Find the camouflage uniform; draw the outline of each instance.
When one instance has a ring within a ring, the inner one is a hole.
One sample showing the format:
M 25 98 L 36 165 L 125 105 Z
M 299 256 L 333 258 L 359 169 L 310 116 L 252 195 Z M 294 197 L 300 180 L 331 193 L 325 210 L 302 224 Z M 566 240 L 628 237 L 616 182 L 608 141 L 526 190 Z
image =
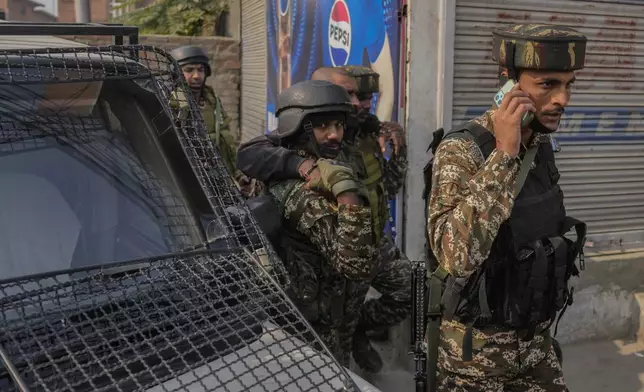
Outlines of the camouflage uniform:
M 204 80 L 198 104 L 205 122 L 208 134 L 220 153 L 224 163 L 244 196 L 251 197 L 263 193 L 263 184 L 248 178 L 236 168 L 236 152 L 239 144 L 237 138 L 230 129 L 230 120 L 218 96 L 212 87 L 206 85 Z M 179 65 L 198 64 L 204 64 L 206 79 L 213 73 L 206 53 L 200 47 L 188 45 L 177 48 L 170 53 L 177 61 Z M 171 106 L 178 109 L 187 108 L 187 97 L 179 96 L 177 92 L 173 92 L 171 96 Z
M 349 366 L 350 351 L 362 304 L 374 274 L 375 237 L 372 230 L 371 213 L 369 206 L 342 204 L 322 193 L 307 189 L 305 181 L 300 178 L 269 182 L 268 190 L 280 207 L 284 222 L 282 241 L 284 252 L 284 261 L 295 284 L 287 289 L 289 295 L 337 359 L 345 366 Z M 296 84 L 283 91 L 278 98 L 280 108 L 277 112 L 279 124 L 276 135 L 283 140 L 298 140 L 297 145 L 307 144 L 307 148 L 302 147 L 292 148 L 300 155 L 316 160 L 311 150 L 319 147 L 313 136 L 313 130 L 305 131 L 308 115 L 325 115 L 330 112 L 348 113 L 351 108 L 349 97 L 343 88 L 324 81 L 308 81 Z M 351 173 L 350 182 L 360 188 L 351 167 L 342 166 L 345 171 Z M 299 141 L 306 136 L 307 142 Z
M 286 262 L 294 280 L 298 282 L 289 292 L 290 296 L 333 354 L 344 366 L 348 366 L 353 334 L 358 324 L 361 307 L 369 287 L 369 283 L 373 276 L 373 260 L 374 248 L 369 207 L 340 205 L 318 193 L 305 188 L 306 183 L 302 180 L 290 180 L 269 185 L 269 191 L 283 207 L 283 215 L 289 226 L 294 228 L 317 248 L 325 262 L 309 268 L 302 263 Z M 307 292 L 310 288 L 306 283 L 316 281 L 317 293 Z M 300 204 L 307 207 L 299 210 Z M 289 185 L 294 187 L 289 191 Z
M 428 210 L 428 226 L 430 245 L 442 268 L 453 276 L 467 277 L 482 266 L 490 254 L 501 225 L 510 217 L 514 203 L 514 188 L 520 168 L 520 158 L 514 158 L 499 150 L 494 150 L 485 161 L 475 141 L 455 138 L 443 140 L 436 151 L 432 171 L 432 187 Z M 507 389 L 522 391 L 566 391 L 562 371 L 552 346 L 548 327 L 549 323 L 540 324 L 533 339 L 528 341 L 521 340 L 522 332 L 494 325 L 473 330 L 473 360 L 465 363 L 462 358 L 462 344 L 467 326 L 453 320 L 441 323 L 440 342 L 438 348 L 438 391 L 501 391 Z M 506 64 L 505 40 L 510 40 L 516 44 L 514 63 L 517 68 L 544 69 L 565 71 L 583 68 L 585 49 L 585 38 L 569 28 L 540 25 L 518 25 L 495 35 L 494 46 L 494 57 L 502 66 Z M 494 108 L 472 121 L 495 133 L 492 118 Z M 529 147 L 550 141 L 550 135 L 536 134 Z M 525 153 L 526 147 L 522 145 L 519 157 Z
M 400 323 L 407 317 L 411 308 L 410 278 L 411 274 L 411 264 L 395 245 L 390 235 L 383 235 L 386 221 L 391 219 L 386 202 L 394 197 L 402 187 L 408 166 L 405 150 L 386 161 L 378 143 L 379 129 L 377 118 L 369 114 L 361 127 L 356 127 L 355 132 L 346 132 L 341 156 L 337 159 L 351 164 L 359 179 L 370 194 L 371 220 L 378 237 L 374 276 L 371 284 L 382 296 L 365 301 L 361 311 L 356 343 L 365 343 L 354 347 L 354 358 L 361 368 L 371 371 L 376 371 L 380 364 L 374 364 L 372 360 L 376 354 L 365 339 L 365 331 L 382 330 Z M 297 168 L 306 159 L 292 151 L 279 146 L 273 135 L 261 136 L 241 145 L 238 152 L 238 167 L 247 175 L 265 182 L 275 179 L 300 178 Z M 347 137 L 352 133 L 354 138 Z

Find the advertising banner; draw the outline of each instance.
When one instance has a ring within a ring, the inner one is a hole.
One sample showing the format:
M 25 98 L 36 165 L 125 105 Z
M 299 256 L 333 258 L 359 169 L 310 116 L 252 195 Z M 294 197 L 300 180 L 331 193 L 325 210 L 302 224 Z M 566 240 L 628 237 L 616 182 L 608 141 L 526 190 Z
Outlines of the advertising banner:
M 399 121 L 400 89 L 403 84 L 400 72 L 401 46 L 401 25 L 397 19 L 401 0 L 267 0 L 267 116 L 268 132 L 276 128 L 275 107 L 278 94 L 292 84 L 309 79 L 312 73 L 320 66 L 367 65 L 380 74 L 380 92 L 372 101 L 372 112 L 383 121 Z M 395 222 L 395 200 L 390 203 L 393 221 Z

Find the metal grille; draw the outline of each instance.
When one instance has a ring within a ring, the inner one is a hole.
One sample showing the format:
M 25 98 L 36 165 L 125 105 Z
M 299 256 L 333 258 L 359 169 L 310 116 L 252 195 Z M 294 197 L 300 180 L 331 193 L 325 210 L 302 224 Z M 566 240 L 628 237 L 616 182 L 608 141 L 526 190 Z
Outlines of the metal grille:
M 306 328 L 289 305 L 283 292 L 258 265 L 252 262 L 248 254 L 233 252 L 217 255 L 195 254 L 138 263 L 137 268 L 121 272 L 125 264 L 63 272 L 0 283 L 2 313 L 0 343 L 6 356 L 28 388 L 35 391 L 124 391 L 153 389 L 161 391 L 194 390 L 250 391 L 291 390 L 341 390 L 348 377 L 331 358 L 310 348 L 306 343 Z M 0 374 L 1 390 L 16 390 L 6 367 Z M 289 327 L 277 328 L 278 323 Z
M 146 201 L 167 230 L 165 246 L 151 252 L 154 256 L 125 261 L 83 260 L 82 267 L 0 280 L 0 390 L 74 391 L 191 390 L 251 391 L 352 390 L 355 386 L 344 368 L 339 366 L 282 290 L 289 284 L 286 271 L 246 206 L 206 130 L 200 110 L 176 63 L 162 50 L 147 46 L 108 47 L 0 51 L 0 154 L 43 147 L 50 143 L 73 147 L 77 159 L 89 162 L 100 171 L 109 171 L 115 181 Z M 177 166 L 161 141 L 172 134 L 209 210 L 208 220 L 217 223 L 217 233 L 199 232 L 194 201 L 168 189 Z M 139 109 L 153 113 L 141 127 L 126 126 Z M 152 150 L 146 154 L 119 140 L 119 134 L 144 141 L 137 144 Z M 136 100 L 136 105 L 115 94 L 124 90 Z M 74 88 L 75 107 L 64 100 Z M 171 162 L 167 173 L 160 169 L 164 157 Z M 150 128 L 153 141 L 146 139 L 144 128 Z

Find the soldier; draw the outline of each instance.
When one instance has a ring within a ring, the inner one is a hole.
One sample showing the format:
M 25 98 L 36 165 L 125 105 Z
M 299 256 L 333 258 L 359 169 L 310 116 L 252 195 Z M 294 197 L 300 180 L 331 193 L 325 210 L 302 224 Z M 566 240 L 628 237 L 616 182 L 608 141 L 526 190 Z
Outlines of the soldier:
M 313 181 L 307 182 L 299 178 L 268 182 L 268 190 L 279 206 L 284 222 L 283 248 L 285 252 L 285 263 L 295 284 L 288 289 L 290 296 L 339 362 L 348 367 L 353 334 L 358 322 L 360 309 L 373 275 L 374 267 L 375 237 L 372 231 L 370 210 L 366 205 L 362 188 L 351 168 L 331 159 L 338 157 L 344 132 L 346 115 L 352 110 L 349 95 L 340 87 L 324 81 L 305 81 L 292 86 L 278 95 L 278 128 L 273 134 L 288 148 L 313 161 L 321 174 Z
M 443 320 L 432 327 L 432 312 L 427 333 L 429 356 L 428 377 L 432 378 L 431 363 L 438 366 L 437 384 L 440 391 L 567 391 L 562 372 L 552 345 L 550 327 L 560 310 L 571 302 L 572 294 L 567 284 L 570 275 L 579 273 L 574 261 L 582 251 L 586 225 L 566 215 L 553 151 L 556 147 L 550 134 L 557 130 L 563 112 L 569 101 L 576 71 L 584 67 L 586 38 L 575 30 L 561 26 L 522 24 L 494 32 L 493 57 L 500 66 L 500 79 L 503 84 L 510 80 L 516 83 L 494 107 L 479 117 L 448 134 L 435 150 L 428 213 L 428 239 L 440 266 L 430 278 L 430 306 L 442 297 L 431 291 L 436 281 L 445 281 L 443 298 Z M 577 243 L 563 236 L 573 227 L 577 230 Z
M 236 153 L 238 146 L 237 138 L 230 129 L 230 120 L 225 111 L 219 98 L 212 87 L 206 85 L 206 79 L 212 75 L 212 69 L 206 52 L 198 46 L 182 46 L 171 51 L 170 55 L 175 59 L 182 70 L 185 78 L 193 93 L 195 99 L 201 110 L 207 129 L 212 141 L 216 145 L 229 172 L 234 178 L 243 194 L 247 197 L 254 196 L 262 192 L 261 184 L 254 180 L 249 179 L 236 169 Z M 185 105 L 186 99 L 177 96 L 177 92 L 173 92 L 171 103 L 173 107 L 179 107 Z
M 382 295 L 378 298 L 367 300 L 362 308 L 360 321 L 353 340 L 353 358 L 363 370 L 374 373 L 379 372 L 383 365 L 380 356 L 371 345 L 368 336 L 381 332 L 405 319 L 410 311 L 410 286 L 411 266 L 409 260 L 398 250 L 390 236 L 384 234 L 385 225 L 389 217 L 387 202 L 400 190 L 406 171 L 407 163 L 404 151 L 404 136 L 399 125 L 392 123 L 381 124 L 376 117 L 362 110 L 357 96 L 359 92 L 356 80 L 344 68 L 320 68 L 312 74 L 312 80 L 325 80 L 345 88 L 354 107 L 354 113 L 347 117 L 347 129 L 339 159 L 351 164 L 368 193 L 373 225 L 378 245 L 376 274 L 370 285 Z M 237 163 L 240 170 L 249 176 L 264 182 L 290 178 L 299 178 L 308 181 L 316 180 L 320 175 L 312 160 L 283 147 L 275 137 L 269 135 L 256 138 L 240 146 Z M 385 160 L 381 146 L 390 140 L 397 147 L 393 159 Z

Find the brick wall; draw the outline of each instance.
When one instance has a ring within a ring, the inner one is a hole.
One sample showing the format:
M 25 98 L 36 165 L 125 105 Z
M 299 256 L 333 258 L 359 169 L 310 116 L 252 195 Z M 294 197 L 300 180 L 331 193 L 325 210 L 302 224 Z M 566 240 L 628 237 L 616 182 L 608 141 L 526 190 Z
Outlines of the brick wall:
M 110 14 L 110 0 L 90 0 L 90 22 L 103 23 L 108 22 Z M 71 23 L 76 22 L 75 4 L 75 0 L 58 0 L 58 22 L 62 22 Z
M 41 10 L 37 11 L 33 9 L 43 5 L 35 1 L 27 0 L 2 0 L 0 3 L 0 9 L 5 10 L 7 21 L 36 22 L 55 22 L 56 18 L 55 16 Z
M 231 119 L 231 128 L 238 138 L 240 137 L 239 123 L 240 103 L 240 86 L 241 74 L 239 41 L 231 38 L 223 37 L 188 37 L 178 36 L 148 35 L 139 37 L 141 44 L 155 46 L 168 51 L 183 45 L 199 45 L 209 53 L 211 65 L 213 69 L 213 75 L 207 79 L 207 83 L 214 88 L 222 101 L 224 108 Z M 70 38 L 90 45 L 111 45 L 111 37 L 90 36 L 86 37 L 78 36 Z

